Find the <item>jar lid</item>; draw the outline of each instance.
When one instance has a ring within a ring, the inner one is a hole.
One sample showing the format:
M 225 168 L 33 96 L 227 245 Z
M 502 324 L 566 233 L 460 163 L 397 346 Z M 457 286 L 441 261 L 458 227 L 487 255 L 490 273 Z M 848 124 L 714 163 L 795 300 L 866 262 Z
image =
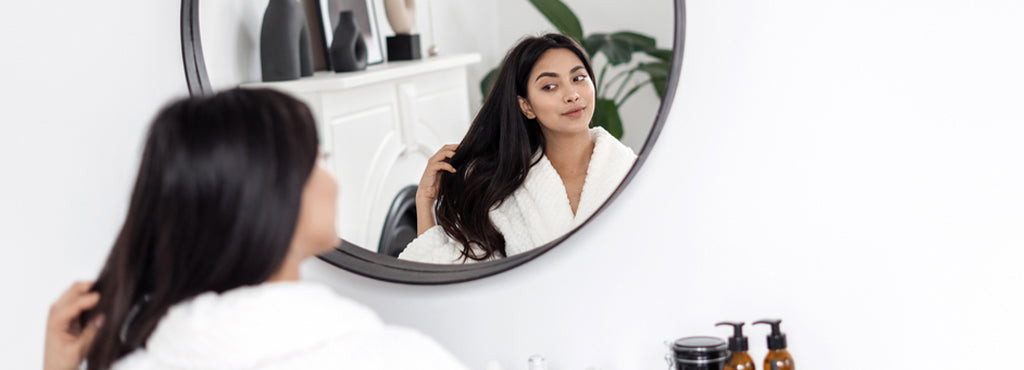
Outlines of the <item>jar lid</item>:
M 705 336 L 696 336 L 678 339 L 673 343 L 672 348 L 677 362 L 689 364 L 701 364 L 724 363 L 729 356 L 730 352 L 728 351 L 726 342 L 720 338 Z

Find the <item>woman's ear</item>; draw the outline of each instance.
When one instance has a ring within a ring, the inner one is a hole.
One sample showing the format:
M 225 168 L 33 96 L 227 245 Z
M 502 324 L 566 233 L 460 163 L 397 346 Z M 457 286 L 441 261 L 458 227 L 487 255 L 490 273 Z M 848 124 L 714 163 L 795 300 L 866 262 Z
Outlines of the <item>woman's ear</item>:
M 535 119 L 536 117 L 532 109 L 532 107 L 527 99 L 520 96 L 517 96 L 520 108 L 523 114 L 529 119 Z

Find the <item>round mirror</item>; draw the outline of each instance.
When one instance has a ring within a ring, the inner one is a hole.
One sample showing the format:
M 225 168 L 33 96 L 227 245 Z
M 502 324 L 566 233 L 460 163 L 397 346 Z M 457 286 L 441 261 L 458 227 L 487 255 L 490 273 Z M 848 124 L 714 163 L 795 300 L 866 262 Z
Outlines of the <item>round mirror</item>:
M 313 0 L 212 1 L 182 0 L 181 17 L 182 50 L 188 87 L 193 96 L 233 87 L 278 89 L 306 101 L 318 121 L 322 148 L 339 181 L 338 230 L 342 245 L 320 258 L 343 269 L 377 279 L 412 284 L 440 284 L 472 280 L 510 269 L 543 254 L 582 228 L 614 198 L 640 168 L 664 124 L 681 71 L 685 22 L 684 0 L 646 0 L 631 2 L 564 0 L 469 1 Z M 269 46 L 266 35 L 292 34 L 268 27 L 266 19 L 281 17 L 281 7 L 289 8 L 300 26 L 294 29 L 294 47 Z M 478 158 L 522 156 L 529 161 L 512 170 Z M 267 59 L 294 55 L 286 74 L 268 67 Z M 505 127 L 528 127 L 521 136 L 509 135 Z M 546 36 L 554 46 L 536 47 L 548 32 L 566 36 Z M 505 58 L 518 61 L 502 69 Z M 493 110 L 516 114 L 495 115 Z

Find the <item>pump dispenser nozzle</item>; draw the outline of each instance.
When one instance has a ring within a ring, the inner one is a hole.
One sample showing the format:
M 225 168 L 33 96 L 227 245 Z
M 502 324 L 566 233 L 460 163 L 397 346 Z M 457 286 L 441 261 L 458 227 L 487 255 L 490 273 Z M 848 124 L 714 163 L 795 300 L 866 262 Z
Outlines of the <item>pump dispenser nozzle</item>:
M 732 327 L 734 331 L 733 336 L 728 339 L 728 348 L 731 353 L 731 356 L 723 368 L 723 370 L 754 370 L 755 368 L 753 360 L 747 352 L 749 346 L 747 337 L 743 335 L 742 328 L 745 322 L 738 322 L 724 321 L 716 324 L 716 326 L 728 325 Z
M 787 349 L 786 335 L 780 331 L 780 327 L 781 319 L 763 319 L 753 323 L 754 325 L 759 324 L 767 324 L 771 326 L 771 332 L 767 337 L 768 348 L 771 350 L 782 349 Z
M 742 322 L 723 321 L 714 325 L 719 326 L 727 325 L 732 326 L 734 331 L 733 336 L 729 338 L 728 345 L 728 349 L 733 352 L 744 352 L 749 349 L 748 338 L 743 335 L 742 327 L 746 323 Z

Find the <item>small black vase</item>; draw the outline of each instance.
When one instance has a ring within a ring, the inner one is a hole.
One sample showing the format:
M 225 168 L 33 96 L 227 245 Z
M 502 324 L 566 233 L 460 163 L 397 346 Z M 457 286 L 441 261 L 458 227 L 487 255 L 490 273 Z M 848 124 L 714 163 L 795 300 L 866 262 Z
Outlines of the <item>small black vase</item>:
M 332 43 L 330 49 L 330 58 L 334 72 L 346 72 L 364 70 L 367 64 L 367 47 L 360 31 L 354 19 L 354 15 L 352 11 L 342 11 L 339 15 L 339 20 L 338 25 L 334 31 Z
M 260 37 L 260 49 L 262 77 L 263 81 L 280 81 L 291 80 L 313 75 L 313 63 L 311 41 L 304 11 L 299 2 L 295 0 L 270 0 L 262 21 Z

